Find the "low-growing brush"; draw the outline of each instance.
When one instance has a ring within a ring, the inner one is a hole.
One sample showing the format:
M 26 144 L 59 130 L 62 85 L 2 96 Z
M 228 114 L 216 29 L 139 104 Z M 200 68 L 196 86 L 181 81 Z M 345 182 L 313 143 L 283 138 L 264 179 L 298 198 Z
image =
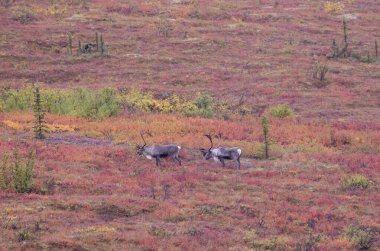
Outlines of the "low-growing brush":
M 18 193 L 26 193 L 31 192 L 31 191 L 33 187 L 33 171 L 35 160 L 34 152 L 30 151 L 28 155 L 27 160 L 23 162 L 21 161 L 17 152 L 15 152 L 14 160 L 13 173 L 13 177 L 14 187 Z
M 366 177 L 362 175 L 358 174 L 350 176 L 344 178 L 342 181 L 343 188 L 348 189 L 354 190 L 355 189 L 367 189 L 372 187 L 373 186 L 373 182 Z
M 4 156 L 0 165 L 0 189 L 9 189 L 13 188 L 19 193 L 28 193 L 32 191 L 33 187 L 33 177 L 35 161 L 35 153 L 30 150 L 25 160 L 21 159 L 21 158 L 17 150 L 13 153 L 13 157 L 10 155 L 4 155 Z

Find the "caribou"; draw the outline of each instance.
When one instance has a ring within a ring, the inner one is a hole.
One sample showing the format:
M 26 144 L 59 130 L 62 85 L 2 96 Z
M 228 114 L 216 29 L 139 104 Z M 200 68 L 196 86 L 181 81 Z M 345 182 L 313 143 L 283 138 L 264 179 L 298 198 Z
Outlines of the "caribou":
M 199 148 L 202 153 L 205 159 L 208 160 L 212 158 L 216 161 L 220 161 L 222 165 L 222 167 L 225 167 L 225 160 L 232 160 L 236 161 L 236 165 L 238 169 L 240 169 L 240 165 L 241 149 L 236 147 L 222 147 L 220 146 L 221 136 L 222 136 L 220 132 L 218 134 L 218 146 L 215 148 L 213 148 L 213 144 L 212 135 L 210 134 L 205 134 L 204 136 L 208 138 L 211 144 L 210 148 L 209 149 Z
M 156 161 L 156 166 L 158 166 L 162 167 L 160 159 L 169 157 L 173 159 L 174 163 L 176 160 L 181 166 L 181 161 L 179 157 L 179 151 L 182 147 L 173 144 L 167 145 L 159 145 L 147 146 L 147 144 L 144 138 L 144 132 L 140 132 L 140 135 L 144 143 L 142 146 L 138 145 L 137 146 L 137 153 L 138 155 L 146 157 L 148 159 L 153 159 L 153 157 Z M 151 136 L 150 132 L 147 133 Z

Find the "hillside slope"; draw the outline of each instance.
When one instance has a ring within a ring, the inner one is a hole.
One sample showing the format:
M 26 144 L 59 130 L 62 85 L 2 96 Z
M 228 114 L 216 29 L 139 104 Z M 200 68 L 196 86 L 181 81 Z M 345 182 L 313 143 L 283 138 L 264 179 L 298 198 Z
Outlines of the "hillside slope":
M 0 0 L 0 250 L 317 250 L 380 250 L 380 61 L 375 54 L 375 40 L 380 40 L 380 2 L 376 0 L 319 1 L 315 0 L 122 0 Z M 238 171 L 229 160 L 226 168 L 202 158 L 199 148 L 210 146 L 204 134 L 222 132 L 222 145 L 239 147 L 242 151 L 242 168 Z M 146 137 L 148 144 L 180 144 L 183 166 L 174 165 L 171 160 L 164 161 L 164 168 L 156 168 L 153 161 L 136 155 L 136 145 L 143 143 L 139 133 L 148 129 L 152 134 Z M 23 88 L 39 82 L 42 108 L 50 107 L 45 118 L 48 131 L 44 140 L 35 139 L 33 129 L 36 120 L 31 108 L 35 103 L 34 88 Z M 347 22 L 348 57 L 330 58 L 333 38 L 342 49 L 343 32 L 342 23 L 343 17 Z M 95 33 L 104 39 L 105 53 L 77 53 L 80 40 L 82 46 L 95 42 Z M 269 159 L 264 158 L 262 119 L 265 115 L 269 125 Z M 313 78 L 315 66 L 325 66 L 329 69 L 324 81 Z M 70 34 L 73 55 L 67 55 Z M 19 170 L 23 166 L 34 166 L 25 173 Z M 140 100 L 147 109 L 137 109 Z M 197 97 L 203 97 L 203 101 L 197 104 Z M 71 90 L 80 87 L 88 90 Z
M 1 36 L 0 56 L 1 86 L 19 87 L 29 83 L 40 82 L 51 88 L 98 87 L 111 86 L 121 88 L 137 87 L 152 91 L 159 96 L 175 93 L 192 98 L 197 91 L 206 92 L 226 102 L 237 103 L 244 93 L 246 103 L 259 109 L 268 105 L 287 103 L 304 116 L 332 119 L 341 118 L 360 120 L 376 120 L 380 117 L 379 62 L 366 63 L 364 59 L 368 52 L 374 58 L 374 40 L 379 40 L 380 28 L 380 4 L 375 0 L 342 1 L 344 9 L 334 14 L 325 13 L 325 1 L 242 1 L 107 1 L 93 0 L 45 1 L 4 1 L 0 9 Z M 103 33 L 107 57 L 75 56 L 79 40 L 83 43 L 95 41 L 95 32 Z M 340 46 L 342 39 L 342 18 L 347 18 L 349 49 L 355 58 L 327 60 L 326 56 L 332 54 L 331 43 L 334 38 Z M 313 84 L 312 73 L 315 62 L 326 64 L 330 69 L 327 75 L 327 87 L 319 88 Z M 72 33 L 73 57 L 65 56 L 68 34 Z

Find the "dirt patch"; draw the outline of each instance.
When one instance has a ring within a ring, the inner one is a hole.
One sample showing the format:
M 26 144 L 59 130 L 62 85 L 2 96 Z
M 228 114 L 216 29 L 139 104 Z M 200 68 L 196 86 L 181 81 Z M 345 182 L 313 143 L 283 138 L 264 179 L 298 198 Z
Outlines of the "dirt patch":
M 110 140 L 99 139 L 84 137 L 78 137 L 68 136 L 65 134 L 59 134 L 51 135 L 50 133 L 49 138 L 45 139 L 45 142 L 53 144 L 67 144 L 82 145 L 103 146 L 111 146 L 115 144 Z

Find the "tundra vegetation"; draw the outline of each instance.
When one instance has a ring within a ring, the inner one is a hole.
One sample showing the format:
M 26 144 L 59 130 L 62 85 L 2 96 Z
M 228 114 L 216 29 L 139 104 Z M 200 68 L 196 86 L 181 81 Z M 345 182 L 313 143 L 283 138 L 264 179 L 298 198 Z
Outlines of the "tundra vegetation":
M 379 196 L 380 168 L 379 64 L 378 51 L 380 5 L 374 0 L 308 1 L 289 0 L 279 1 L 176 0 L 170 1 L 0 0 L 0 249 L 9 250 L 344 250 L 378 250 L 380 246 Z M 223 134 L 223 146 L 241 148 L 241 168 L 236 170 L 234 161 L 226 162 L 224 167 L 205 160 L 198 148 L 210 144 L 204 133 Z M 159 169 L 151 161 L 136 154 L 136 145 L 141 143 L 141 130 L 151 130 L 147 145 L 181 145 L 178 164 L 163 158 Z M 35 138 L 41 131 L 44 137 Z
M 25 160 L 22 160 L 19 154 L 16 149 L 12 155 L 3 154 L 1 162 L 0 179 L 0 189 L 6 190 L 10 189 L 14 189 L 17 193 L 27 193 L 32 192 L 33 188 L 33 171 L 35 160 L 35 154 L 33 151 L 29 151 Z
M 69 115 L 87 118 L 105 118 L 115 116 L 124 110 L 128 110 L 134 112 L 180 113 L 189 116 L 212 117 L 216 111 L 215 106 L 211 95 L 198 93 L 190 102 L 176 95 L 172 95 L 163 99 L 155 99 L 152 94 L 143 92 L 137 89 L 133 89 L 128 92 L 124 90 L 120 91 L 110 88 L 104 88 L 96 91 L 86 88 L 78 88 L 67 91 L 63 90 L 41 90 L 44 100 L 38 102 L 40 109 L 44 109 L 49 113 Z M 27 111 L 33 108 L 36 109 L 37 99 L 34 95 L 41 95 L 38 88 L 38 94 L 34 94 L 35 88 L 32 86 L 17 90 L 1 90 L 0 94 L 3 98 L 0 102 L 0 111 Z M 224 112 L 234 112 L 233 107 L 227 107 Z

